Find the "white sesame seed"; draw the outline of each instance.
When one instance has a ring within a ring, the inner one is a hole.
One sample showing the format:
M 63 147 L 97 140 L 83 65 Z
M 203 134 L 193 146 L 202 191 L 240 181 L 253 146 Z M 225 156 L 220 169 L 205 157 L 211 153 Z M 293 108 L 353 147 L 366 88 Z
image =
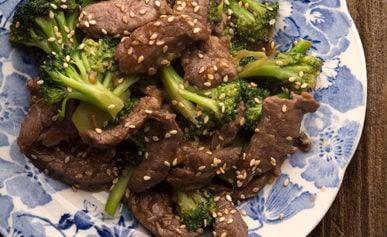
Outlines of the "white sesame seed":
M 108 109 L 114 109 L 116 107 L 115 104 L 110 104 L 109 106 L 108 104 Z
M 101 134 L 102 133 L 102 129 L 100 128 L 95 128 L 96 133 Z
M 89 23 L 91 25 L 95 25 L 97 23 L 96 20 L 90 20 Z
M 149 176 L 145 176 L 142 178 L 146 181 L 150 180 L 152 178 Z
M 169 16 L 167 20 L 168 22 L 172 22 L 174 20 L 174 16 Z
M 284 114 L 287 110 L 287 105 L 285 104 L 283 105 L 282 106 L 281 110 Z
M 155 6 L 160 7 L 161 5 L 160 1 L 155 1 Z
M 148 9 L 142 9 L 139 11 L 140 15 L 142 15 L 146 14 L 147 10 Z
M 197 27 L 193 29 L 193 33 L 195 34 L 200 32 L 201 30 L 201 28 Z
M 143 62 L 144 61 L 144 57 L 145 56 L 141 55 L 137 58 L 137 63 L 139 64 Z

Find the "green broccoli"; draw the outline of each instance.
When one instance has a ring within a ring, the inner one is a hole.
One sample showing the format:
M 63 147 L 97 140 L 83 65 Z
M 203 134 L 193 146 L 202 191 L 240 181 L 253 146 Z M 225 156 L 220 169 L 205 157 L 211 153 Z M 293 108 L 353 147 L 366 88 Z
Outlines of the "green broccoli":
M 176 199 L 176 210 L 178 215 L 181 219 L 181 223 L 186 225 L 187 229 L 191 231 L 195 231 L 199 229 L 204 228 L 212 224 L 214 220 L 213 213 L 216 207 L 215 196 L 214 194 L 206 190 L 198 190 L 186 192 L 178 190 L 175 191 Z
M 79 14 L 79 5 L 77 0 L 68 0 L 64 2 L 59 0 L 28 0 L 20 5 L 16 10 L 14 14 L 10 28 L 11 30 L 9 40 L 12 44 L 18 45 L 22 45 L 39 48 L 47 54 L 54 53 L 60 53 L 65 46 L 77 46 L 78 42 L 75 32 Z
M 211 23 L 218 23 L 222 21 L 222 17 L 224 5 L 223 0 L 212 0 L 209 2 L 208 11 L 208 22 Z
M 262 3 L 257 0 L 228 0 L 228 4 L 224 4 L 227 6 L 225 11 L 230 17 L 229 26 L 231 27 L 227 30 L 236 36 L 241 41 L 254 44 L 270 38 L 273 28 L 279 7 L 279 4 L 276 2 L 270 4 L 266 3 Z
M 204 132 L 210 130 L 219 125 L 231 121 L 237 113 L 237 106 L 241 98 L 241 87 L 238 80 L 220 85 L 214 88 L 206 90 L 199 90 L 190 86 L 185 83 L 183 78 L 170 66 L 163 66 L 161 69 L 161 80 L 164 88 L 172 104 L 176 109 L 179 112 L 194 125 L 195 132 Z
M 311 55 L 307 55 L 307 52 L 313 44 L 309 41 L 305 40 L 300 40 L 290 51 L 283 53 L 279 53 L 274 56 L 274 58 L 269 58 L 262 54 L 260 59 L 254 61 L 249 63 L 243 67 L 238 76 L 242 78 L 261 77 L 270 78 L 274 78 L 282 82 L 281 86 L 291 91 L 298 93 L 304 91 L 313 90 L 315 87 L 316 79 L 324 62 L 321 59 Z
M 90 39 L 85 39 L 82 44 L 75 48 L 68 48 L 55 55 L 49 55 L 44 64 L 40 66 L 39 76 L 42 83 L 39 89 L 40 96 L 49 104 L 62 102 L 62 109 L 59 117 L 64 117 L 65 106 L 68 99 L 76 99 L 92 105 L 108 114 L 113 119 L 124 106 L 124 102 L 130 95 L 129 87 L 140 78 L 137 76 L 130 76 L 124 75 L 119 71 L 118 66 L 114 58 L 114 52 L 117 42 L 110 38 L 102 38 L 97 41 Z
M 262 101 L 266 98 L 270 96 L 270 91 L 266 89 L 257 87 L 256 88 L 255 84 L 251 84 L 245 81 L 242 85 L 243 89 L 243 99 L 245 103 L 245 116 L 244 114 L 245 121 L 243 127 L 245 130 L 250 131 L 254 131 L 257 127 L 259 123 L 262 113 Z

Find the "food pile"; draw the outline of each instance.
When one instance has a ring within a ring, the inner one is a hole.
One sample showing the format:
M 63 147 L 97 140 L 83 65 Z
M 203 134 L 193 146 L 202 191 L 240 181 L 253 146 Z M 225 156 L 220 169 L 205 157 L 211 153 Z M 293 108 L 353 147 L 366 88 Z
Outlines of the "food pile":
M 14 15 L 9 39 L 11 43 L 26 50 L 35 57 L 39 68 L 38 76 L 28 81 L 31 106 L 23 123 L 17 140 L 21 150 L 33 164 L 48 175 L 72 186 L 74 190 L 111 190 L 104 211 L 113 216 L 118 205 L 123 201 L 144 227 L 157 236 L 197 236 L 208 228 L 217 236 L 247 236 L 247 226 L 235 206 L 239 202 L 253 197 L 280 172 L 282 162 L 300 149 L 306 152 L 311 146 L 306 133 L 300 129 L 304 114 L 317 111 L 319 105 L 309 93 L 314 89 L 322 64 L 320 59 L 306 53 L 313 44 L 305 40 L 299 40 L 289 52 L 277 52 L 272 36 L 279 7 L 279 3 L 263 3 L 256 0 L 111 0 L 107 1 L 51 0 L 28 0 L 21 3 Z

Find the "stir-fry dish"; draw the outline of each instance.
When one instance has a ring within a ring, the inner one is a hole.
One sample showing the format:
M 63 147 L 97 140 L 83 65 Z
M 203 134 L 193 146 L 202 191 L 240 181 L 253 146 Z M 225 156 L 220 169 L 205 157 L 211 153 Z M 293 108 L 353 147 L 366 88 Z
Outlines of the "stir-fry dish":
M 299 150 L 307 152 L 311 145 L 307 133 L 300 128 L 304 114 L 317 111 L 319 105 L 311 95 L 322 66 L 322 60 L 309 54 L 312 43 L 300 38 L 288 52 L 277 52 L 273 37 L 273 31 L 280 3 L 266 3 L 255 0 L 113 0 L 105 1 L 53 0 L 28 0 L 20 3 L 14 14 L 9 39 L 12 44 L 27 51 L 35 58 L 39 68 L 37 77 L 27 81 L 31 106 L 21 128 L 17 141 L 21 151 L 40 169 L 48 175 L 72 186 L 74 190 L 109 190 L 110 194 L 105 207 L 106 213 L 113 216 L 121 202 L 125 203 L 142 225 L 156 236 L 197 236 L 208 230 L 216 236 L 247 236 L 247 226 L 235 205 L 256 195 L 262 188 L 280 174 L 283 161 Z

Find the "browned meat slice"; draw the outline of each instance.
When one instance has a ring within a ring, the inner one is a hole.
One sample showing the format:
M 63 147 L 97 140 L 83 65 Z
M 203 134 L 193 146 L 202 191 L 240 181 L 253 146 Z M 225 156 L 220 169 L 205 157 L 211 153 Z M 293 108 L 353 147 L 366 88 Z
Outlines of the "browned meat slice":
M 228 123 L 223 125 L 218 131 L 215 131 L 214 135 L 211 136 L 209 143 L 210 149 L 212 150 L 229 145 L 234 141 L 243 123 L 242 119 L 244 118 L 245 110 L 245 106 L 243 102 L 240 102 L 238 106 L 238 113 L 235 119 L 232 121 Z
M 115 177 L 112 173 L 117 173 L 120 160 L 113 158 L 114 154 L 111 150 L 98 150 L 82 143 L 78 134 L 70 119 L 72 108 L 70 108 L 72 103 L 68 103 L 66 110 L 67 114 L 64 120 L 58 120 L 52 119 L 57 113 L 57 108 L 47 105 L 41 100 L 37 100 L 31 107 L 21 127 L 21 130 L 17 141 L 21 150 L 32 162 L 35 166 L 52 177 L 58 179 L 67 184 L 72 185 L 76 188 L 92 190 L 99 189 L 104 189 L 110 186 L 112 181 Z
M 253 135 L 249 144 L 246 149 L 242 159 L 238 163 L 237 177 L 239 177 L 237 187 L 245 187 L 255 175 L 260 175 L 276 167 L 290 154 L 296 153 L 297 149 L 294 145 L 294 139 L 299 136 L 301 122 L 305 113 L 314 112 L 318 109 L 319 105 L 309 93 L 303 93 L 300 95 L 292 94 L 290 99 L 281 99 L 276 96 L 266 98 L 263 102 L 263 109 L 261 122 L 259 126 L 259 131 Z
M 185 73 L 183 78 L 199 88 L 209 87 L 213 87 L 222 83 L 223 82 L 231 81 L 235 79 L 237 74 L 236 68 L 228 49 L 217 36 L 210 36 L 209 40 L 198 43 L 197 47 L 192 47 L 184 51 L 181 61 Z
M 224 194 L 220 196 L 218 201 L 217 199 L 215 213 L 217 214 L 215 219 L 214 226 L 214 236 L 222 236 L 241 237 L 248 236 L 248 226 L 242 218 L 239 211 L 235 208 L 231 199 L 229 195 Z
M 190 16 L 200 22 L 204 25 L 208 24 L 207 23 L 208 14 L 209 0 L 178 0 L 174 5 L 173 9 L 176 13 L 189 15 Z
M 173 11 L 168 5 L 166 0 L 112 0 L 108 1 L 101 1 L 87 5 L 82 11 L 80 15 L 79 27 L 87 34 L 93 37 L 99 37 L 103 35 L 108 34 L 115 36 L 123 36 L 128 35 L 135 29 L 149 22 L 156 20 L 161 14 L 169 14 Z
M 55 106 L 48 105 L 41 99 L 36 102 L 37 103 L 32 104 L 21 126 L 18 138 L 17 137 L 17 142 L 22 152 L 26 152 L 35 142 L 39 137 L 44 129 L 50 126 L 53 122 L 53 118 L 57 113 Z
M 189 232 L 180 222 L 178 217 L 172 213 L 172 208 L 173 204 L 171 198 L 169 194 L 165 192 L 155 191 L 148 191 L 140 193 L 134 193 L 130 192 L 128 197 L 128 206 L 131 211 L 135 217 L 139 220 L 142 225 L 150 231 L 157 236 L 162 237 L 182 237 L 180 236 L 191 237 L 197 236 L 200 234 L 196 232 Z
M 100 150 L 84 144 L 83 145 L 79 138 L 72 141 L 74 142 L 63 142 L 54 147 L 49 148 L 37 145 L 31 148 L 27 155 L 35 166 L 50 176 L 72 186 L 77 189 L 92 190 L 102 190 L 110 187 L 113 181 L 117 176 L 120 169 L 120 161 L 114 157 L 114 151 L 110 149 Z
M 176 123 L 175 120 L 176 115 L 168 112 L 164 112 L 154 111 L 147 118 L 151 119 L 149 127 L 150 127 L 149 131 L 145 133 L 147 143 L 144 152 L 144 158 L 132 175 L 129 182 L 129 188 L 135 192 L 142 192 L 147 190 L 162 181 L 167 175 L 179 145 L 182 140 L 182 132 Z
M 128 37 L 123 39 L 118 45 L 115 52 L 115 57 L 118 61 L 121 70 L 129 74 L 138 73 L 147 73 L 152 75 L 156 73 L 158 68 L 162 65 L 169 65 L 171 61 L 177 59 L 186 48 L 189 45 L 198 40 L 205 40 L 208 38 L 209 34 L 204 25 L 199 22 L 195 22 L 193 18 L 187 15 L 162 15 L 157 21 L 149 23 L 138 28 Z
M 236 164 L 240 157 L 241 149 L 239 148 L 222 148 L 212 151 L 205 147 L 198 144 L 194 144 L 194 142 L 188 142 L 183 144 L 177 154 L 176 161 L 172 164 L 176 166 L 171 169 L 166 179 L 168 183 L 185 191 L 194 190 L 203 186 L 211 182 L 212 179 L 217 175 L 225 172 L 235 164 Z
M 161 92 L 155 86 L 151 86 L 146 88 L 146 92 L 147 96 L 141 98 L 138 104 L 134 107 L 132 112 L 125 118 L 121 120 L 119 124 L 115 127 L 109 130 L 97 131 L 91 129 L 87 130 L 80 131 L 79 133 L 83 141 L 84 142 L 101 148 L 108 147 L 112 147 L 116 145 L 125 139 L 131 134 L 135 133 L 138 129 L 142 127 L 148 116 L 150 111 L 156 111 L 161 109 L 162 103 L 162 97 Z

